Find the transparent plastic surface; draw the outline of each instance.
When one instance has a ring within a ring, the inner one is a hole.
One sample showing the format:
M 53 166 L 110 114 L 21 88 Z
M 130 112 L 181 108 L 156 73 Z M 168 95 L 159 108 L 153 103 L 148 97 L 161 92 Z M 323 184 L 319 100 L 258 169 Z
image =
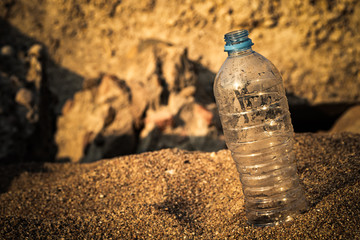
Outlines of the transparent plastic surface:
M 222 66 L 217 75 L 214 84 L 214 92 L 227 145 L 231 152 L 239 173 L 245 199 L 245 206 L 248 222 L 257 226 L 267 226 L 290 220 L 293 216 L 306 209 L 306 202 L 300 185 L 294 160 L 293 147 L 293 130 L 286 96 L 281 76 L 273 64 L 258 53 L 248 50 L 231 53 Z

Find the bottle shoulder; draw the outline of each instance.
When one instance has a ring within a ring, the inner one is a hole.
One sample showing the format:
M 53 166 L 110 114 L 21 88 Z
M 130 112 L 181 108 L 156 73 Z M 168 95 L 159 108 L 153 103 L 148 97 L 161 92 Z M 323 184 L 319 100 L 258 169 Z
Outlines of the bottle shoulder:
M 246 68 L 244 67 L 255 66 L 259 66 L 273 65 L 269 60 L 260 54 L 256 52 L 253 51 L 252 53 L 242 56 L 243 55 L 235 56 L 228 56 L 225 61 L 224 60 L 223 66 L 230 67 L 237 67 L 237 68 L 241 67 Z
M 216 76 L 216 80 L 227 79 L 228 82 L 230 79 L 237 80 L 241 79 L 249 81 L 249 80 L 268 79 L 278 79 L 282 81 L 280 73 L 276 67 L 266 58 L 260 54 L 256 52 L 251 52 L 253 53 L 243 56 L 229 56 L 224 62 Z

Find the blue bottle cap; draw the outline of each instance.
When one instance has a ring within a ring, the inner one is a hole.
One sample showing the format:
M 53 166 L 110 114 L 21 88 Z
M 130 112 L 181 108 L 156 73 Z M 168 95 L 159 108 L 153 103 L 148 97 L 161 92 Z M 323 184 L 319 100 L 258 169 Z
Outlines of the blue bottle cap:
M 236 50 L 239 51 L 249 49 L 253 44 L 251 39 L 249 38 L 248 37 L 248 33 L 249 34 L 247 30 L 238 30 L 227 33 L 224 37 L 225 41 L 226 42 L 224 51 L 229 52 Z

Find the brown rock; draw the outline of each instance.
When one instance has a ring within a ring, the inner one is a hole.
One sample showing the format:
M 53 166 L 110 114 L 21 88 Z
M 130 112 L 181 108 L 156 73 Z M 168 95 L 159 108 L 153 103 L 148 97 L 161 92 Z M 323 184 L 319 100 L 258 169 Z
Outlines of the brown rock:
M 11 46 L 7 45 L 2 48 L 0 56 L 0 107 L 1 111 L 0 131 L 1 133 L 0 142 L 4 143 L 0 149 L 0 162 L 12 163 L 26 161 L 47 161 L 52 160 L 55 151 L 55 147 L 53 143 L 54 124 L 54 101 L 53 96 L 49 88 L 47 76 L 45 68 L 45 53 L 41 45 L 36 44 L 31 46 L 28 52 L 28 59 L 16 55 Z M 27 59 L 28 67 L 25 60 Z
M 15 92 L 10 79 L 1 72 L 0 73 L 0 133 L 0 142 L 3 144 L 0 144 L 0 163 L 15 161 L 19 160 L 17 158 L 22 158 L 24 153 L 21 151 L 17 151 L 23 149 L 25 145 L 25 141 L 21 138 L 19 126 L 21 125 L 16 113 L 16 104 L 14 100 Z M 10 158 L 15 158 L 14 161 Z
M 334 125 L 329 132 L 333 133 L 348 132 L 356 133 L 360 133 L 360 104 L 356 106 L 352 107 L 345 112 L 340 117 L 335 123 Z
M 63 114 L 58 121 L 58 130 L 56 134 L 56 140 L 58 147 L 57 159 L 61 160 L 67 159 L 73 162 L 89 162 L 105 158 L 131 153 L 134 148 L 135 141 L 133 127 L 133 118 L 130 111 L 131 97 L 131 92 L 125 82 L 113 76 L 105 75 L 102 79 L 100 85 L 89 89 L 85 89 L 77 93 L 69 103 L 64 106 Z
M 183 149 L 209 151 L 223 149 L 225 145 L 224 139 L 219 135 L 221 134 L 218 128 L 212 124 L 213 114 L 203 106 L 193 101 L 193 97 L 187 100 L 181 97 L 181 94 L 175 95 L 170 98 L 169 105 L 157 111 L 148 111 L 148 116 L 145 121 L 145 126 L 140 135 L 140 140 L 138 148 L 138 152 L 153 150 L 157 150 L 163 148 L 178 147 Z
M 62 109 L 62 114 L 64 115 L 68 113 L 73 106 L 73 100 L 70 99 L 66 101 Z
M 41 61 L 43 57 L 43 47 L 39 44 L 35 44 L 29 49 L 28 53 L 29 59 L 28 59 L 30 67 L 26 78 L 28 82 L 34 83 L 35 87 L 40 91 L 41 82 L 43 77 L 42 78 L 43 71 L 47 71 L 43 68 L 43 64 Z
M 1 47 L 0 52 L 1 55 L 9 57 L 13 57 L 14 55 L 14 51 L 12 47 L 8 45 L 4 45 L 6 46 Z
M 24 106 L 29 109 L 31 109 L 34 100 L 33 93 L 31 91 L 25 88 L 20 88 L 16 94 L 15 99 L 15 101 L 19 104 Z
M 138 102 L 133 106 L 143 106 L 139 109 L 142 110 L 147 106 L 155 110 L 161 106 L 167 104 L 170 92 L 175 92 L 177 93 L 188 87 L 194 87 L 197 80 L 197 76 L 194 68 L 194 64 L 188 58 L 186 48 L 172 45 L 158 40 L 147 39 L 141 42 L 130 50 L 120 70 L 120 74 L 128 83 L 131 89 L 135 89 L 134 94 L 134 100 Z M 136 111 L 141 113 L 143 111 Z
M 212 112 L 208 110 L 202 106 L 198 104 L 197 104 L 193 107 L 195 107 L 194 112 L 194 113 L 199 116 L 194 116 L 200 119 L 208 126 L 212 123 L 213 116 Z
M 265 2 L 258 0 L 250 2 L 243 0 L 236 3 L 214 0 L 202 2 L 160 1 L 136 2 L 116 1 L 109 3 L 104 1 L 79 3 L 75 2 L 65 3 L 35 0 L 32 4 L 22 4 L 21 0 L 8 5 L 6 0 L 0 3 L 1 16 L 22 32 L 46 44 L 53 56 L 61 66 L 77 73 L 85 78 L 97 77 L 101 72 L 114 74 L 125 80 L 133 80 L 129 73 L 139 76 L 138 80 L 148 77 L 156 68 L 156 59 L 150 49 L 155 44 L 159 46 L 157 53 L 167 60 L 157 62 L 162 65 L 170 88 L 181 86 L 173 73 L 187 67 L 176 48 L 187 49 L 189 58 L 198 61 L 210 71 L 216 74 L 226 56 L 222 52 L 224 43 L 223 38 L 224 33 L 236 29 L 245 28 L 250 30 L 250 35 L 255 44 L 254 49 L 272 61 L 283 75 L 287 92 L 307 101 L 310 105 L 332 103 L 352 103 L 360 100 L 360 88 L 358 70 L 356 66 L 360 66 L 359 47 L 359 21 L 360 2 L 355 0 L 343 1 L 315 1 L 309 0 L 296 2 L 283 0 Z M 64 76 L 54 74 L 53 88 L 65 95 Z M 173 45 L 174 52 L 162 54 L 162 50 Z M 69 79 L 66 87 L 76 88 L 78 86 Z M 192 82 L 191 77 L 184 76 L 187 80 L 182 82 Z M 134 65 L 127 73 L 125 66 Z
M 300 105 L 307 106 L 327 104 L 350 104 L 360 101 L 359 67 L 359 20 L 360 2 L 355 0 L 343 1 L 307 1 L 297 2 L 281 0 L 265 2 L 257 0 L 252 2 L 240 1 L 236 3 L 214 0 L 206 2 L 154 1 L 136 2 L 117 1 L 108 3 L 102 0 L 98 2 L 70 2 L 66 4 L 36 0 L 30 4 L 25 4 L 21 1 L 0 1 L 0 34 L 5 37 L 0 40 L 1 47 L 9 45 L 5 40 L 11 34 L 11 41 L 17 42 L 17 46 L 12 46 L 14 54 L 1 55 L 5 60 L 0 65 L 9 65 L 11 58 L 21 56 L 18 62 L 23 61 L 26 55 L 22 49 L 24 45 L 28 46 L 33 45 L 34 39 L 45 44 L 44 48 L 37 44 L 32 47 L 27 56 L 31 69 L 19 75 L 20 83 L 25 78 L 39 89 L 41 74 L 49 72 L 50 87 L 59 95 L 59 108 L 81 88 L 83 79 L 91 79 L 104 73 L 110 73 L 124 80 L 131 91 L 130 114 L 137 133 L 141 131 L 143 140 L 153 129 L 156 136 L 166 135 L 166 142 L 181 142 L 183 147 L 194 148 L 189 139 L 203 138 L 205 131 L 217 136 L 220 128 L 217 113 L 213 104 L 212 81 L 226 56 L 223 52 L 223 33 L 240 28 L 248 29 L 255 44 L 254 49 L 272 61 L 282 73 L 287 91 L 293 97 L 289 98 L 290 105 Z M 148 110 L 158 111 L 165 108 L 174 118 L 173 124 L 166 123 L 164 129 L 144 122 Z M 185 110 L 184 106 L 193 106 L 196 102 L 213 114 L 212 122 L 203 120 L 211 117 L 199 116 L 208 128 L 197 128 L 190 114 L 193 110 Z M 107 127 L 113 124 L 117 118 L 117 107 L 108 107 L 101 110 L 92 110 L 101 112 L 102 125 Z M 45 48 L 49 50 L 50 56 L 55 61 L 45 70 L 40 54 Z M 103 143 L 104 136 L 92 134 L 89 139 L 81 137 L 77 144 L 91 143 L 97 139 L 98 144 Z M 96 81 L 85 81 L 83 87 L 94 90 L 100 84 Z M 111 95 L 112 89 L 103 89 L 105 96 L 100 105 L 105 101 L 113 101 Z M 73 111 L 76 106 L 69 103 L 63 109 L 64 113 Z M 23 72 L 23 68 L 12 68 L 12 72 Z M 182 114 L 191 124 L 179 118 L 181 108 Z M 91 90 L 92 96 L 104 97 Z M 115 86 L 113 97 L 118 94 Z M 85 134 L 93 131 L 86 128 Z M 169 141 L 174 136 L 179 140 Z
M 149 124 L 156 125 L 160 130 L 164 130 L 165 128 L 170 127 L 172 126 L 174 121 L 173 119 L 173 115 L 166 109 L 162 109 L 160 110 L 155 112 L 153 111 L 147 111 L 147 116 L 145 119 L 145 124 Z
M 117 105 L 115 106 L 120 108 L 124 106 L 127 106 L 131 100 L 131 92 L 125 81 L 121 80 L 116 77 L 112 75 L 106 75 L 102 78 L 101 82 L 98 87 L 96 93 L 95 102 L 98 104 L 103 104 L 109 102 L 113 102 L 116 100 Z

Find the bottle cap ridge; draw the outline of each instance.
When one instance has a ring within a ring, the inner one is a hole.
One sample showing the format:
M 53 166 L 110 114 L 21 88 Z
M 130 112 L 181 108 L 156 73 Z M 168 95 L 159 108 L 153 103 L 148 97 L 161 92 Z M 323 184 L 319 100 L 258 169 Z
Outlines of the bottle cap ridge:
M 249 38 L 248 37 L 248 33 L 249 34 L 247 30 L 238 30 L 227 33 L 224 37 L 225 41 L 226 42 L 224 51 L 229 52 L 236 50 L 245 50 L 250 48 L 253 44 L 251 39 Z

